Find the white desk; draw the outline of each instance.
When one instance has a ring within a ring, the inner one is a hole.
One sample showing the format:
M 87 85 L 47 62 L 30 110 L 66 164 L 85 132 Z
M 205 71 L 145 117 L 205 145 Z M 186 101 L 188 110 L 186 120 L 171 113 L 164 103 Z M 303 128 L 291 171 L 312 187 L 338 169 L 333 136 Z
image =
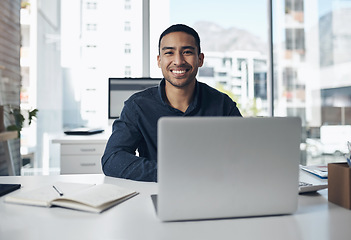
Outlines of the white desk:
M 3 203 L 3 197 L 0 198 L 0 239 L 5 240 L 9 239 L 13 240 L 22 239 L 34 240 L 77 239 L 121 240 L 160 239 L 164 240 L 197 239 L 255 239 L 284 240 L 289 239 L 294 240 L 303 239 L 310 240 L 316 239 L 320 240 L 327 239 L 349 239 L 351 235 L 351 211 L 327 202 L 327 189 L 315 194 L 305 195 L 299 195 L 299 202 L 298 211 L 292 215 L 265 217 L 243 218 L 199 221 L 177 222 L 170 222 L 166 223 L 160 222 L 156 215 L 150 194 L 157 193 L 157 183 L 138 182 L 107 177 L 101 174 L 91 175 L 80 174 L 79 175 L 43 176 L 21 176 L 0 177 L 0 183 L 21 183 L 23 187 L 20 191 L 28 190 L 57 181 L 92 183 L 111 183 L 134 189 L 141 193 L 137 196 L 100 214 L 94 214 L 59 208 L 45 208 Z
M 60 144 L 60 170 L 61 174 L 73 174 L 102 173 L 101 158 L 105 149 L 106 143 L 108 139 L 111 134 L 110 132 L 105 132 L 100 134 L 86 135 L 62 135 L 52 140 L 52 143 L 56 143 Z

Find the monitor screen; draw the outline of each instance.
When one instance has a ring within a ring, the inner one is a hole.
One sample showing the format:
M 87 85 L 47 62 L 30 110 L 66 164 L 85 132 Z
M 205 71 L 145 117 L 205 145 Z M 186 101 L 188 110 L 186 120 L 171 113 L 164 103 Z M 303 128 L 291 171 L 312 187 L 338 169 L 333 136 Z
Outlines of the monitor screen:
M 115 119 L 120 117 L 120 114 L 124 105 L 124 101 L 126 101 L 132 94 L 150 87 L 158 85 L 162 78 L 109 78 L 108 91 L 108 119 Z

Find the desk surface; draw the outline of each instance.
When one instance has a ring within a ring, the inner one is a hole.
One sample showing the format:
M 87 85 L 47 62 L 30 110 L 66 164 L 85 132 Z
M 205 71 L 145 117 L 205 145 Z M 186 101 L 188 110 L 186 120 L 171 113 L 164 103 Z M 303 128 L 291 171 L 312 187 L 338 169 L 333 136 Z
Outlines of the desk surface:
M 92 175 L 84 175 L 36 176 L 22 176 L 0 177 L 0 183 L 21 183 L 23 188 L 18 191 L 28 190 L 59 181 L 90 183 L 110 183 L 133 189 L 141 193 L 137 196 L 100 214 L 95 214 L 54 207 L 53 208 L 35 207 L 4 203 L 4 197 L 0 197 L 0 239 L 33 239 L 37 240 L 44 239 L 94 239 L 105 240 L 116 239 L 120 240 L 147 239 L 155 240 L 160 239 L 238 239 L 319 239 L 348 239 L 351 234 L 351 211 L 328 202 L 327 197 L 327 190 L 322 190 L 317 193 L 299 196 L 299 204 L 297 212 L 291 215 L 213 220 L 163 223 L 157 217 L 150 195 L 157 193 L 157 183 L 138 182 L 108 177 L 100 174 Z M 303 175 L 304 180 L 311 176 Z

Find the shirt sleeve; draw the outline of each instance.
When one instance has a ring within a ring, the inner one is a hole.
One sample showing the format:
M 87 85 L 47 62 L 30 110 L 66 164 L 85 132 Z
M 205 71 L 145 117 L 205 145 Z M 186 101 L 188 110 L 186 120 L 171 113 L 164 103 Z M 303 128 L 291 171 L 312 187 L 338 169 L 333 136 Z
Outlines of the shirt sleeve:
M 230 112 L 230 116 L 235 116 L 242 117 L 242 116 L 238 108 L 236 103 L 234 101 L 234 104 Z
M 131 109 L 126 104 L 119 119 L 115 120 L 112 133 L 106 145 L 105 151 L 102 157 L 102 168 L 105 175 L 113 177 L 123 178 L 141 181 L 150 181 L 157 182 L 157 162 L 143 157 L 136 156 L 136 150 L 142 138 L 142 136 L 137 126 L 137 118 Z

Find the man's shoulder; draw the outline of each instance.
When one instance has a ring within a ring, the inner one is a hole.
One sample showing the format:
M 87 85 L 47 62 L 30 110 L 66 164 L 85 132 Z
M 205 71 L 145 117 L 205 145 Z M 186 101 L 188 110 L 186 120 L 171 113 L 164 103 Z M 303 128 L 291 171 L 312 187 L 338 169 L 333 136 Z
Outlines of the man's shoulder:
M 224 97 L 228 97 L 228 98 L 230 97 L 226 94 L 218 90 L 213 87 L 210 86 L 203 82 L 198 82 L 199 84 L 200 91 L 204 94 L 214 97 L 214 98 L 219 97 L 223 98 Z
M 207 105 L 211 111 L 211 115 L 218 116 L 241 116 L 241 114 L 236 105 L 236 102 L 232 100 L 232 98 L 228 95 L 210 86 L 205 83 L 200 83 L 199 81 L 200 95 L 200 96 L 202 104 Z
M 158 94 L 158 86 L 153 86 L 137 92 L 130 96 L 128 100 L 126 101 L 133 101 L 131 102 L 142 100 L 150 99 L 154 99 Z

